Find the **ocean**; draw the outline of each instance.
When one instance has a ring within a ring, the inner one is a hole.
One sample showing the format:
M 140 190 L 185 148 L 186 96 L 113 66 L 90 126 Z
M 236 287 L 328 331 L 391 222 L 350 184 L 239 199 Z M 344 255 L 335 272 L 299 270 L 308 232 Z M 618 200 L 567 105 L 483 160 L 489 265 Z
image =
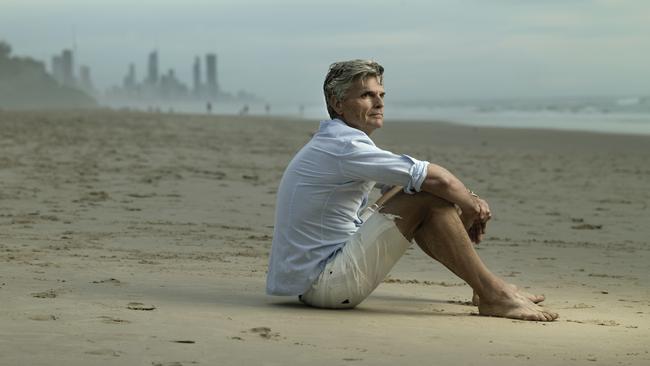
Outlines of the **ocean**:
M 650 97 L 635 97 L 579 97 L 482 100 L 424 101 L 387 101 L 385 107 L 385 119 L 386 123 L 404 121 L 442 121 L 474 126 L 551 129 L 650 135 Z M 211 113 L 230 115 L 240 114 L 247 104 L 247 115 L 268 115 L 276 117 L 301 118 L 316 120 L 327 118 L 327 112 L 324 104 L 268 104 L 264 103 L 250 104 L 242 103 L 220 104 L 213 104 Z M 156 109 L 163 112 L 206 113 L 206 103 L 186 102 L 184 103 L 157 103 L 155 107 L 130 105 L 123 103 L 108 103 L 108 107 L 146 110 Z
M 633 134 L 650 134 L 650 97 L 612 98 L 599 98 L 560 98 L 481 101 L 461 101 L 429 103 L 402 103 L 397 105 L 392 112 L 386 111 L 385 118 L 420 120 L 433 119 L 476 126 L 554 129 Z

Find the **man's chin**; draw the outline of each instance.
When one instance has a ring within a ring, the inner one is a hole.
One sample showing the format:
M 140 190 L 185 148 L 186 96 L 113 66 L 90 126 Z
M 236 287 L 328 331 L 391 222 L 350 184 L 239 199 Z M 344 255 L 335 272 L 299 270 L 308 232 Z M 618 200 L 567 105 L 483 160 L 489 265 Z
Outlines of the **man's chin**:
M 384 120 L 383 116 L 369 116 L 371 117 L 367 120 L 371 123 L 378 124 L 378 125 L 382 125 Z

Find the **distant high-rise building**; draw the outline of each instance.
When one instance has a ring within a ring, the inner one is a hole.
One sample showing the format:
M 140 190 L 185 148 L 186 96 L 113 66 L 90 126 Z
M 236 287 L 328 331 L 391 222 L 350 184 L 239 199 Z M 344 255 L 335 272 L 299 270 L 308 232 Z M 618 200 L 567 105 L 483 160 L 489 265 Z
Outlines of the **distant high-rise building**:
M 135 89 L 137 77 L 136 76 L 135 66 L 134 62 L 129 64 L 129 69 L 127 74 L 124 78 L 123 83 L 124 90 L 125 89 L 129 91 Z
M 195 59 L 193 67 L 193 91 L 196 96 L 199 96 L 201 92 L 201 78 L 200 61 L 200 57 L 196 56 Z
M 91 76 L 90 68 L 87 66 L 84 65 L 80 66 L 80 80 L 79 87 L 84 91 L 88 93 L 93 93 L 94 90 L 90 74 Z
M 206 54 L 206 67 L 207 87 L 207 91 L 209 96 L 213 97 L 217 95 L 219 90 L 217 80 L 217 54 Z
M 148 65 L 148 72 L 147 83 L 152 85 L 156 85 L 159 80 L 158 65 L 158 54 L 156 49 L 149 54 Z
M 52 58 L 51 72 L 53 77 L 59 84 L 63 84 L 63 72 L 62 57 L 59 55 L 54 55 Z
M 69 86 L 75 86 L 74 68 L 74 64 L 73 55 L 72 51 L 68 49 L 64 49 L 62 53 L 62 79 L 64 85 Z
M 187 94 L 187 87 L 178 80 L 173 69 L 169 69 L 168 73 L 163 75 L 160 77 L 159 90 L 161 96 L 165 98 L 174 98 L 181 97 Z

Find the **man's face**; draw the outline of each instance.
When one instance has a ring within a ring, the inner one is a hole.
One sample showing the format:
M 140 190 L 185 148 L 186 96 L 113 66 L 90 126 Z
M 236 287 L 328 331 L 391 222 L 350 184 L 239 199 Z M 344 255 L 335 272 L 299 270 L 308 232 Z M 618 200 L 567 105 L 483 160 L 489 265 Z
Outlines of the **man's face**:
M 370 76 L 363 80 L 359 79 L 354 82 L 348 91 L 344 100 L 340 101 L 334 101 L 333 105 L 334 109 L 349 126 L 359 129 L 369 135 L 375 130 L 383 126 L 384 98 L 385 93 L 384 88 L 379 82 L 378 77 Z

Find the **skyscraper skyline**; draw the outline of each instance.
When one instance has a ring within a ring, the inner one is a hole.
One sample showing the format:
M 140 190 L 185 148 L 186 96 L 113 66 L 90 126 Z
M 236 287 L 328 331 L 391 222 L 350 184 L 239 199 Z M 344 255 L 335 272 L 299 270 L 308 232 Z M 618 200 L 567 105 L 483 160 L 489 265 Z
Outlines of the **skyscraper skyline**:
M 160 73 L 161 61 L 158 49 L 154 49 L 147 54 L 144 76 L 139 80 L 136 73 L 136 62 L 130 62 L 123 77 L 114 83 L 112 87 L 99 94 L 92 80 L 90 66 L 80 64 L 77 71 L 74 66 L 76 51 L 66 48 L 59 53 L 51 57 L 51 75 L 59 84 L 72 87 L 83 91 L 96 97 L 104 97 L 116 99 L 130 98 L 136 101 L 174 100 L 181 101 L 198 100 L 215 102 L 242 101 L 250 102 L 261 100 L 254 95 L 243 90 L 239 90 L 235 93 L 230 93 L 222 90 L 219 84 L 218 57 L 216 53 L 210 52 L 200 55 L 196 55 L 190 63 L 190 68 L 181 68 L 187 70 L 191 70 L 192 78 L 188 84 L 179 78 L 175 67 L 169 67 L 165 73 Z M 201 65 L 204 59 L 205 65 Z
M 249 93 L 244 90 L 240 90 L 235 93 L 229 93 L 222 90 L 219 84 L 218 61 L 218 54 L 209 52 L 203 55 L 195 55 L 190 65 L 191 79 L 188 85 L 179 79 L 174 67 L 168 68 L 166 73 L 158 73 L 161 64 L 158 49 L 149 52 L 146 62 L 146 76 L 140 81 L 136 80 L 135 63 L 131 62 L 127 68 L 127 72 L 122 79 L 121 87 L 115 86 L 107 91 L 107 97 L 120 99 L 126 97 L 132 100 L 148 101 L 161 100 L 169 101 L 174 100 L 182 101 L 197 100 L 215 102 L 242 101 L 246 102 L 261 101 L 253 94 Z M 205 65 L 201 66 L 203 56 Z

